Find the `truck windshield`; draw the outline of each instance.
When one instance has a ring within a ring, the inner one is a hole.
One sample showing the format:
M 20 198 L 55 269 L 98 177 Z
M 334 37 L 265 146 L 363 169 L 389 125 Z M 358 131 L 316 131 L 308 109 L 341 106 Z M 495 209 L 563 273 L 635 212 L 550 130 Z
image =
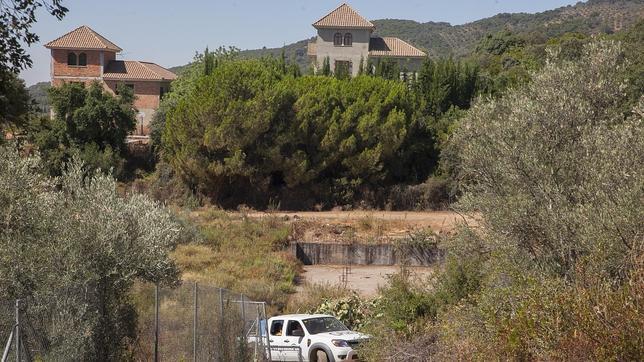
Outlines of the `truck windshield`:
M 302 320 L 305 326 L 309 333 L 313 335 L 315 334 L 328 332 L 341 331 L 345 331 L 349 329 L 340 321 L 333 317 L 319 317 L 317 318 L 313 318 Z

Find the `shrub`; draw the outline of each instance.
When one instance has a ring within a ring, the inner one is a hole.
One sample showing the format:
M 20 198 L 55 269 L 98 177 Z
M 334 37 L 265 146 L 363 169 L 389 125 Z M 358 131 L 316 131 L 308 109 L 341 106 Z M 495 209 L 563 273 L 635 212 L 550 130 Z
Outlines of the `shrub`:
M 385 204 L 388 209 L 395 210 L 439 210 L 446 209 L 451 201 L 450 188 L 450 184 L 449 180 L 439 177 L 431 177 L 423 183 L 415 185 L 395 185 L 390 188 L 388 194 Z
M 509 92 L 504 98 L 480 103 L 473 107 L 455 132 L 449 146 L 457 156 L 456 175 L 464 194 L 457 207 L 479 216 L 481 228 L 470 232 L 469 242 L 458 242 L 453 245 L 466 259 L 457 259 L 456 268 L 447 268 L 441 287 L 453 291 L 447 299 L 460 300 L 458 306 L 447 310 L 444 316 L 441 343 L 447 354 L 459 353 L 459 357 L 514 359 L 636 359 L 643 354 L 641 333 L 635 332 L 644 320 L 634 312 L 642 301 L 632 286 L 641 284 L 643 211 L 642 206 L 644 176 L 640 165 L 644 152 L 643 99 L 626 118 L 622 108 L 628 101 L 621 75 L 625 68 L 620 44 L 604 41 L 594 41 L 585 46 L 580 61 L 551 59 L 527 87 Z
M 28 321 L 36 334 L 30 342 L 48 360 L 120 360 L 124 358 L 127 345 L 135 337 L 137 316 L 128 292 L 136 280 L 172 284 L 177 282 L 178 271 L 167 254 L 175 245 L 181 231 L 168 212 L 142 194 L 123 199 L 117 194 L 115 180 L 99 172 L 87 173 L 78 158 L 68 164 L 60 178 L 49 178 L 42 175 L 43 166 L 38 158 L 21 158 L 17 151 L 0 147 L 0 218 L 4 221 L 0 233 L 0 295 L 9 300 L 22 299 L 28 307 Z M 8 326 L 7 319 L 8 315 L 0 315 L 0 324 Z
M 125 139 L 128 133 L 133 131 L 136 123 L 133 105 L 133 93 L 125 87 L 121 88 L 118 96 L 114 96 L 103 89 L 102 85 L 94 81 L 88 88 L 79 84 L 67 83 L 60 87 L 50 88 L 49 95 L 55 116 L 53 120 L 39 119 L 31 125 L 31 140 L 36 144 L 51 175 L 60 175 L 63 170 L 62 166 L 74 155 L 78 155 L 89 168 L 108 172 L 113 169 L 116 175 L 120 176 L 123 169 L 123 157 L 126 153 Z
M 348 296 L 332 299 L 330 298 L 323 301 L 314 312 L 316 314 L 326 314 L 333 315 L 346 325 L 350 330 L 363 330 L 374 316 L 375 307 L 378 303 L 378 299 L 372 300 L 364 300 L 355 292 L 351 292 Z
M 353 292 L 339 284 L 310 284 L 306 283 L 303 287 L 301 291 L 290 299 L 286 308 L 286 312 L 291 313 L 313 313 L 320 305 L 326 301 L 340 299 Z
M 263 207 L 277 199 L 284 208 L 311 207 L 322 200 L 329 206 L 352 204 L 367 192 L 402 181 L 415 182 L 417 177 L 425 178 L 429 172 L 416 158 L 422 156 L 425 137 L 412 146 L 405 142 L 411 137 L 426 136 L 426 127 L 414 118 L 415 100 L 410 91 L 403 83 L 365 76 L 347 80 L 325 77 L 293 77 L 282 72 L 276 61 L 266 59 L 227 62 L 220 65 L 209 75 L 195 80 L 194 86 L 167 112 L 163 142 L 163 156 L 189 188 L 207 196 L 220 205 L 230 207 L 243 203 Z M 413 152 L 407 152 L 405 147 L 414 147 Z

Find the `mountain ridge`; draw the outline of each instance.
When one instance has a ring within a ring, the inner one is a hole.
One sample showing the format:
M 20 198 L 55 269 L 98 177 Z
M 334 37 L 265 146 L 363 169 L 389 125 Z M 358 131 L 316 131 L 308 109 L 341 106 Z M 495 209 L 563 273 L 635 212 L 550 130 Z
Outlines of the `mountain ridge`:
M 398 37 L 425 51 L 432 57 L 464 56 L 474 51 L 477 44 L 486 36 L 506 29 L 527 36 L 546 39 L 568 32 L 578 32 L 588 34 L 616 32 L 631 26 L 644 16 L 644 0 L 590 0 L 538 13 L 500 13 L 493 16 L 458 25 L 452 25 L 446 22 L 419 22 L 414 20 L 385 18 L 372 21 L 376 27 L 374 35 Z M 250 58 L 273 55 L 278 57 L 284 49 L 287 58 L 295 61 L 304 71 L 309 63 L 306 53 L 306 45 L 313 37 L 280 47 L 244 50 L 239 54 L 243 57 Z M 180 71 L 183 66 L 171 68 Z

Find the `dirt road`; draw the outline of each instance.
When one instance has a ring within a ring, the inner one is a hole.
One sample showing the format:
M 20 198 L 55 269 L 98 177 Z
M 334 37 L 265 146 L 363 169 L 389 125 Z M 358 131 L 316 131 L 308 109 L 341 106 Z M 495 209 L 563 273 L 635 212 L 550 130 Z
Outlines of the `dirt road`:
M 270 213 L 262 212 L 253 212 L 248 214 L 249 217 L 262 217 L 270 215 L 282 218 L 311 220 L 312 221 L 332 223 L 353 224 L 368 221 L 380 221 L 413 227 L 430 227 L 435 231 L 451 231 L 457 223 L 464 220 L 462 216 L 454 212 L 448 211 L 433 211 L 423 212 L 401 211 L 329 211 L 323 212 L 306 211 L 302 212 L 274 212 Z M 468 224 L 474 221 L 468 218 Z
M 347 287 L 366 297 L 375 296 L 380 286 L 386 285 L 388 276 L 400 271 L 400 266 L 361 266 L 353 265 L 347 279 Z M 309 265 L 304 267 L 305 272 L 300 275 L 304 283 L 317 284 L 339 284 L 344 266 L 338 265 Z M 413 277 L 422 278 L 427 278 L 432 272 L 434 268 L 428 267 L 407 267 Z M 302 289 L 301 285 L 298 289 Z

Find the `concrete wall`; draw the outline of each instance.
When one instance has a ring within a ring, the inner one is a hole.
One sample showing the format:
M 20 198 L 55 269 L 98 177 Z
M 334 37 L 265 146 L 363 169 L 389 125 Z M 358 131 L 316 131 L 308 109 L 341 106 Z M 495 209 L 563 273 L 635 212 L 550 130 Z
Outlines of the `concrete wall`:
M 341 265 L 349 263 L 355 265 L 396 265 L 406 263 L 412 266 L 428 266 L 432 265 L 439 260 L 442 256 L 438 249 L 424 249 L 408 246 L 404 247 L 400 247 L 390 244 L 358 244 L 324 243 L 294 242 L 291 245 L 291 253 L 306 265 L 320 264 Z
M 328 56 L 330 60 L 331 70 L 335 72 L 335 61 L 348 61 L 352 63 L 352 77 L 358 74 L 361 59 L 366 63 L 368 58 L 369 44 L 371 32 L 369 30 L 357 29 L 318 29 L 318 36 L 316 42 L 316 49 L 317 69 L 322 69 L 323 60 Z M 342 34 L 344 39 L 345 33 L 351 33 L 353 38 L 352 46 L 338 46 L 334 45 L 334 35 L 338 32 Z

